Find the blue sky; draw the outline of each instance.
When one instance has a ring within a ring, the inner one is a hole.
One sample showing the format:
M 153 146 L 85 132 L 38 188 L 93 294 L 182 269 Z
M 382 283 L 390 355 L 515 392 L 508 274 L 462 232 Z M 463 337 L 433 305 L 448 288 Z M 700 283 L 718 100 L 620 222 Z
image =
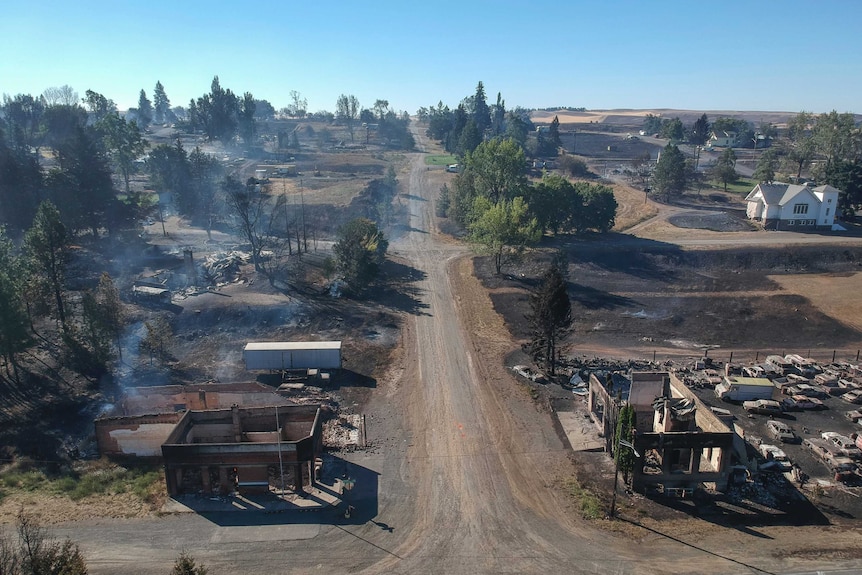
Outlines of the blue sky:
M 298 90 L 308 99 L 310 111 L 333 110 L 339 93 L 354 94 L 368 108 L 377 99 L 387 99 L 394 109 L 411 111 L 440 101 L 454 106 L 483 80 L 490 104 L 501 91 L 508 107 L 675 108 L 698 110 L 831 111 L 862 113 L 862 42 L 859 31 L 862 3 L 856 0 L 638 1 L 470 1 L 398 2 L 390 1 L 243 2 L 208 1 L 45 1 L 8 3 L 0 13 L 0 93 L 41 93 L 46 87 L 67 84 L 82 94 L 90 88 L 116 101 L 121 109 L 135 105 L 141 88 L 151 97 L 156 80 L 161 80 L 173 105 L 182 105 L 208 91 L 213 75 L 219 75 L 222 86 L 239 93 L 248 91 L 280 108 L 289 104 L 289 90 Z

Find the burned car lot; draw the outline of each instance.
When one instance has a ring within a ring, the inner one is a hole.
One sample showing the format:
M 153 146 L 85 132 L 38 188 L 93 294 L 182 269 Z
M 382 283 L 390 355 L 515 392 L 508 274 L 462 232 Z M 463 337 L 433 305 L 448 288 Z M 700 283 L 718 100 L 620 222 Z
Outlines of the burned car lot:
M 769 459 L 760 448 L 764 445 L 777 445 L 785 455 L 791 470 L 768 464 L 767 470 L 783 469 L 788 480 L 804 485 L 808 483 L 822 488 L 837 487 L 862 492 L 861 444 L 862 424 L 854 412 L 855 404 L 842 397 L 862 386 L 862 366 L 853 362 L 840 362 L 821 365 L 796 355 L 769 356 L 768 361 L 757 365 L 713 364 L 710 371 L 690 370 L 683 377 L 703 402 L 721 412 L 729 412 L 729 424 L 746 443 L 748 460 L 738 462 L 750 472 L 760 472 Z M 761 385 L 758 400 L 739 401 L 729 400 L 726 394 L 718 391 L 731 385 L 744 386 L 754 380 L 743 376 L 757 373 L 759 382 L 769 379 L 774 388 L 764 391 Z M 708 378 L 716 369 L 723 373 L 723 383 L 712 387 Z M 781 406 L 781 412 L 774 409 L 776 404 Z

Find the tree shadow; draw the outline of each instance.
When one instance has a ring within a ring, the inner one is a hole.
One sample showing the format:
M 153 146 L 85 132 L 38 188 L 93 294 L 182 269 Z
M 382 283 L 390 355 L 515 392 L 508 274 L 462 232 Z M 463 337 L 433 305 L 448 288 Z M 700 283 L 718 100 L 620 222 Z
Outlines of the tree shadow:
M 383 267 L 383 272 L 388 281 L 382 284 L 370 294 L 369 299 L 383 306 L 414 315 L 431 315 L 426 311 L 430 306 L 421 300 L 424 290 L 413 284 L 427 279 L 426 273 L 411 266 L 397 261 L 387 260 Z
M 588 264 L 608 272 L 619 273 L 656 281 L 669 282 L 676 278 L 675 272 L 660 264 L 659 259 L 671 264 L 675 261 L 682 261 L 683 251 L 677 245 L 616 233 L 596 234 L 594 238 L 588 237 L 585 241 L 563 242 L 563 247 L 568 248 L 570 262 L 574 264 Z
M 570 284 L 569 290 L 570 298 L 573 302 L 577 302 L 586 309 L 595 310 L 599 309 L 608 310 L 612 310 L 621 307 L 631 307 L 639 304 L 634 300 L 624 296 L 620 296 L 601 290 L 579 284 Z

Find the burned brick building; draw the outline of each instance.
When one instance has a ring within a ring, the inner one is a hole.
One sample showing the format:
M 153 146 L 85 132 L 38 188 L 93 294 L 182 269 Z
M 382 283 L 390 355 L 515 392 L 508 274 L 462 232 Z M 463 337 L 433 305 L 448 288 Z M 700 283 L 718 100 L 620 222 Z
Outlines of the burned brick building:
M 261 491 L 283 486 L 301 491 L 304 484 L 312 483 L 314 461 L 322 452 L 322 416 L 320 405 L 297 405 L 258 383 L 145 387 L 131 390 L 116 403 L 115 410 L 123 415 L 107 415 L 95 420 L 95 432 L 100 454 L 116 458 L 149 458 L 164 461 L 166 482 L 169 495 L 184 493 L 220 493 Z
M 298 405 L 278 407 L 238 408 L 202 411 L 186 411 L 161 447 L 168 493 L 172 496 L 182 493 L 216 493 L 268 491 L 271 485 L 287 484 L 298 492 L 302 491 L 305 480 L 313 478 L 313 463 L 322 451 L 321 415 L 319 406 Z
M 635 413 L 635 428 L 632 440 L 636 453 L 631 485 L 636 492 L 657 491 L 686 494 L 706 483 L 718 490 L 725 490 L 729 481 L 734 432 L 714 414 L 673 374 L 662 372 L 632 372 L 630 378 L 614 373 L 612 378 L 591 376 L 588 405 L 591 417 L 604 437 L 608 452 L 614 451 L 613 438 L 619 412 L 624 404 L 632 405 Z

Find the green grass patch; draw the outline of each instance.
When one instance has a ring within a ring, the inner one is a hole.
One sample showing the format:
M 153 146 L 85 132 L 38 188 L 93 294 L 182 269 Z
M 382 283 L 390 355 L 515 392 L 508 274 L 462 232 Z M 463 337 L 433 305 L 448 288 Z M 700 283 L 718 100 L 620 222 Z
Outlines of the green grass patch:
M 442 166 L 447 166 L 458 162 L 458 158 L 453 155 L 425 155 L 425 163 L 429 165 Z
M 600 499 L 591 491 L 583 487 L 576 478 L 572 477 L 565 481 L 565 489 L 568 495 L 574 499 L 578 504 L 581 515 L 586 519 L 598 519 L 604 516 L 604 511 Z
M 736 193 L 748 195 L 756 185 L 756 181 L 745 178 L 739 178 L 736 182 L 728 183 L 727 188 L 728 193 Z M 724 187 L 723 183 L 716 181 L 711 181 L 710 183 L 713 188 L 724 191 Z
M 158 484 L 162 476 L 158 470 L 147 466 L 127 468 L 104 461 L 82 463 L 55 476 L 48 476 L 42 470 L 12 468 L 0 474 L 0 488 L 5 496 L 17 492 L 43 492 L 67 496 L 75 502 L 94 495 L 131 492 L 144 501 L 151 502 L 155 496 L 154 486 Z

